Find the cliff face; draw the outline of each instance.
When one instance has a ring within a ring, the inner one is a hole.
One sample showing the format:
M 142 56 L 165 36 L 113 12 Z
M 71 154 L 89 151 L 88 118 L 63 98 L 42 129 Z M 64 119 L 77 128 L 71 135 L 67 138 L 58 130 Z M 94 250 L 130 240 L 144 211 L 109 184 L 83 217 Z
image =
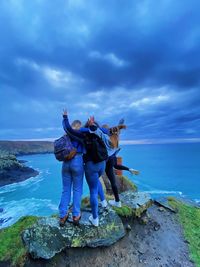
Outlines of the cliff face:
M 53 153 L 53 142 L 45 141 L 0 141 L 0 151 L 2 151 L 8 153 L 13 154 L 17 156 L 21 155 L 34 154 L 49 153 Z
M 16 156 L 0 152 L 0 186 L 4 186 L 5 185 L 14 183 L 18 182 L 23 181 L 31 177 L 33 177 L 39 174 L 38 171 L 35 170 L 26 166 L 18 161 L 16 157 Z
M 0 266 L 5 267 L 17 266 L 24 267 L 86 267 L 90 266 L 97 267 L 130 267 L 134 266 L 141 267 L 179 267 L 194 267 L 193 262 L 189 259 L 188 245 L 183 236 L 182 228 L 177 219 L 177 214 L 168 209 L 162 208 L 154 204 L 148 209 L 148 214 L 144 213 L 139 219 L 136 215 L 134 201 L 138 209 L 138 193 L 134 192 L 133 193 L 128 192 L 124 194 L 122 210 L 126 204 L 132 211 L 117 217 L 117 211 L 116 213 L 110 209 L 100 214 L 101 220 L 99 228 L 95 228 L 88 223 L 88 211 L 83 211 L 83 217 L 79 226 L 73 226 L 71 220 L 67 222 L 64 228 L 59 228 L 58 217 L 43 217 L 45 218 L 27 217 L 21 218 L 16 224 L 0 232 L 1 245 L 0 246 Z M 140 206 L 143 201 L 145 195 L 141 194 Z M 191 216 L 191 209 L 187 215 Z

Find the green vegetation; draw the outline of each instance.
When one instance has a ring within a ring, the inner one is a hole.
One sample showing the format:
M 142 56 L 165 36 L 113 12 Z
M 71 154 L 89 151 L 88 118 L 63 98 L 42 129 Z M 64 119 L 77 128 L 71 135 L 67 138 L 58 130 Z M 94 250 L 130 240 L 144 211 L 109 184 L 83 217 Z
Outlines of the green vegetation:
M 113 207 L 113 208 L 119 216 L 129 218 L 133 216 L 133 209 L 128 206 L 124 205 L 123 204 L 121 208 Z
M 0 152 L 0 171 L 5 169 L 9 169 L 15 167 L 22 167 L 22 164 L 20 164 L 15 156 L 13 155 L 8 154 L 1 151 Z
M 136 185 L 130 180 L 129 179 L 129 178 L 123 175 L 122 176 L 118 176 L 118 178 L 120 182 L 120 188 L 124 190 L 122 190 L 123 192 L 128 190 L 137 191 L 138 189 Z
M 182 202 L 172 197 L 170 197 L 169 199 L 168 197 L 169 204 L 174 208 L 178 210 L 178 215 L 180 222 L 183 227 L 184 233 L 184 235 L 186 239 L 189 243 L 189 247 L 191 258 L 195 263 L 197 267 L 200 267 L 200 209 L 198 208 Z
M 79 247 L 80 246 L 82 242 L 80 238 L 77 237 L 77 238 L 72 239 L 72 242 L 71 247 Z
M 81 201 L 81 208 L 86 208 L 90 207 L 90 200 L 89 196 L 84 197 Z
M 38 219 L 38 217 L 32 216 L 25 216 L 27 217 L 23 217 L 17 222 L 13 225 L 0 231 L 0 241 L 1 239 L 0 246 L 0 261 L 4 261 L 8 260 L 11 261 L 12 266 L 23 266 L 24 261 L 25 261 L 27 251 L 23 244 L 21 239 L 21 235 L 22 231 L 34 224 Z

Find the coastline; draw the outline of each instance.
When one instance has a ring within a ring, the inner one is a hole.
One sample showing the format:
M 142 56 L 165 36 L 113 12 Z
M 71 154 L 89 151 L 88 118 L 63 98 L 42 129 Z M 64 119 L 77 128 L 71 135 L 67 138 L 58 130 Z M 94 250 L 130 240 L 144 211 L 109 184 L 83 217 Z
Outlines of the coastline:
M 32 216 L 27 216 L 22 218 L 15 224 L 0 231 L 0 235 L 2 238 L 2 251 L 4 252 L 0 258 L 0 266 L 8 267 L 15 266 L 29 266 L 36 267 L 45 266 L 49 267 L 66 265 L 72 267 L 78 267 L 81 260 L 83 267 L 92 266 L 97 267 L 116 266 L 134 266 L 143 267 L 147 266 L 194 267 L 198 262 L 195 258 L 198 253 L 192 255 L 192 245 L 191 240 L 184 232 L 184 227 L 179 219 L 180 209 L 185 208 L 185 204 L 180 203 L 174 199 L 172 203 L 179 203 L 178 209 L 177 214 L 171 211 L 160 207 L 154 203 L 141 218 L 135 218 L 123 215 L 121 217 L 126 233 L 124 237 L 111 246 L 90 248 L 91 247 L 79 247 L 79 240 L 76 235 L 76 242 L 72 242 L 71 247 L 66 247 L 51 259 L 35 258 L 31 256 L 21 239 L 24 232 L 39 224 L 43 221 L 50 221 L 48 233 L 40 237 L 42 243 L 47 236 L 52 244 L 52 251 L 55 247 L 53 241 L 57 215 L 43 218 Z M 187 219 L 189 224 L 193 222 L 193 217 L 189 218 L 192 207 L 188 207 L 188 212 L 184 215 Z M 16 257 L 16 248 L 11 247 L 13 242 L 18 244 L 22 254 Z M 84 240 L 85 236 L 81 236 L 80 240 Z M 32 236 L 27 240 L 31 243 Z M 7 239 L 12 235 L 9 243 Z M 46 247 L 46 242 L 42 248 Z M 40 251 L 39 246 L 36 250 Z M 70 227 L 69 223 L 66 228 Z M 51 222 L 53 227 L 51 229 Z M 58 240 L 60 240 L 58 235 Z
M 39 173 L 38 171 L 33 169 L 33 168 L 26 166 L 23 161 L 18 160 L 15 155 L 5 154 L 1 153 L 0 156 L 0 187 L 11 184 L 21 182 L 30 178 L 33 177 L 37 176 Z
M 38 171 L 26 166 L 22 166 L 24 167 L 18 168 L 7 170 L 2 171 L 4 172 L 0 172 L 0 187 L 7 185 L 24 181 L 28 179 L 36 176 L 40 174 L 39 173 Z

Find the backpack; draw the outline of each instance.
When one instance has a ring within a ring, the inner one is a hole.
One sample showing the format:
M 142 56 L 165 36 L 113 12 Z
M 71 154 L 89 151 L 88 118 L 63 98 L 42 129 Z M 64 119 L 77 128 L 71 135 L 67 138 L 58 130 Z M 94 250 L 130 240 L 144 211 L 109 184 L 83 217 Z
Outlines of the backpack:
M 64 135 L 58 139 L 54 141 L 54 154 L 57 160 L 60 161 L 66 161 L 71 159 L 75 156 L 77 151 L 76 148 L 73 147 L 70 137 L 66 134 L 67 135 Z
M 95 164 L 96 163 L 106 160 L 108 157 L 108 155 L 105 143 L 103 141 L 100 137 L 94 134 L 90 133 L 85 136 L 84 142 L 87 153 Z

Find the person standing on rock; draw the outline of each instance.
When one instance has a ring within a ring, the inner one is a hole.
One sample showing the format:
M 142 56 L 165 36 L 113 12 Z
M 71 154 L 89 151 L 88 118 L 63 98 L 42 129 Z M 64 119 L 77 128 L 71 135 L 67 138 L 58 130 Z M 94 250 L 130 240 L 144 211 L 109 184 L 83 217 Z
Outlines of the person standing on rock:
M 116 183 L 116 179 L 114 171 L 114 159 L 116 158 L 116 154 L 117 154 L 119 150 L 118 146 L 119 140 L 119 133 L 121 129 L 126 129 L 126 126 L 123 124 L 116 127 L 113 127 L 111 128 L 106 124 L 102 126 L 102 129 L 107 129 L 103 131 L 108 134 L 110 136 L 110 140 L 112 144 L 113 150 L 111 154 L 109 156 L 106 162 L 106 167 L 105 171 L 108 178 L 110 182 L 115 199 L 116 200 L 109 200 L 109 204 L 120 208 L 121 206 L 121 202 L 119 197 L 118 188 Z
M 105 161 L 107 158 L 107 149 L 105 144 L 106 140 L 109 142 L 108 136 L 101 131 L 98 127 L 97 123 L 95 123 L 93 116 L 89 119 L 85 128 L 74 129 L 70 126 L 66 109 L 63 114 L 63 124 L 64 130 L 70 134 L 75 140 L 79 140 L 79 142 L 84 143 L 85 152 L 83 156 L 84 162 L 84 166 L 86 179 L 89 187 L 90 193 L 90 202 L 92 210 L 92 214 L 89 218 L 89 221 L 95 226 L 99 226 L 98 209 L 98 194 L 100 197 L 102 206 L 105 207 L 107 206 L 107 202 L 105 198 L 102 186 L 100 180 L 99 182 L 99 178 L 105 171 Z M 101 134 L 98 134 L 100 130 Z
M 119 144 L 119 138 L 120 130 L 122 129 L 126 129 L 126 127 L 124 124 L 124 120 L 120 120 L 119 125 L 115 127 L 110 128 L 106 123 L 102 127 L 103 131 L 109 135 L 110 136 L 110 140 L 113 148 L 106 162 L 106 167 L 105 171 L 108 178 L 110 182 L 115 199 L 116 200 L 109 200 L 109 204 L 120 208 L 121 206 L 121 201 L 120 201 L 118 189 L 116 181 L 116 177 L 114 171 L 114 169 L 127 170 L 131 172 L 133 174 L 139 174 L 139 171 L 132 169 L 122 165 L 118 165 L 117 163 L 117 159 L 116 154 L 120 151 Z
M 60 222 L 60 226 L 64 226 L 64 225 L 67 220 L 69 216 L 69 206 L 71 198 L 71 190 L 73 187 L 73 210 L 72 208 L 73 223 L 77 225 L 81 217 L 81 213 L 80 210 L 83 187 L 84 168 L 83 167 L 83 158 L 82 156 L 84 151 L 84 147 L 82 143 L 78 140 L 72 137 L 71 138 L 71 142 L 76 151 L 75 156 L 71 159 L 63 162 L 62 169 L 62 193 L 60 202 L 59 206 Z M 79 120 L 75 120 L 71 125 L 72 129 L 77 130 L 81 127 L 81 123 Z M 64 118 L 68 115 L 65 110 L 62 117 Z

